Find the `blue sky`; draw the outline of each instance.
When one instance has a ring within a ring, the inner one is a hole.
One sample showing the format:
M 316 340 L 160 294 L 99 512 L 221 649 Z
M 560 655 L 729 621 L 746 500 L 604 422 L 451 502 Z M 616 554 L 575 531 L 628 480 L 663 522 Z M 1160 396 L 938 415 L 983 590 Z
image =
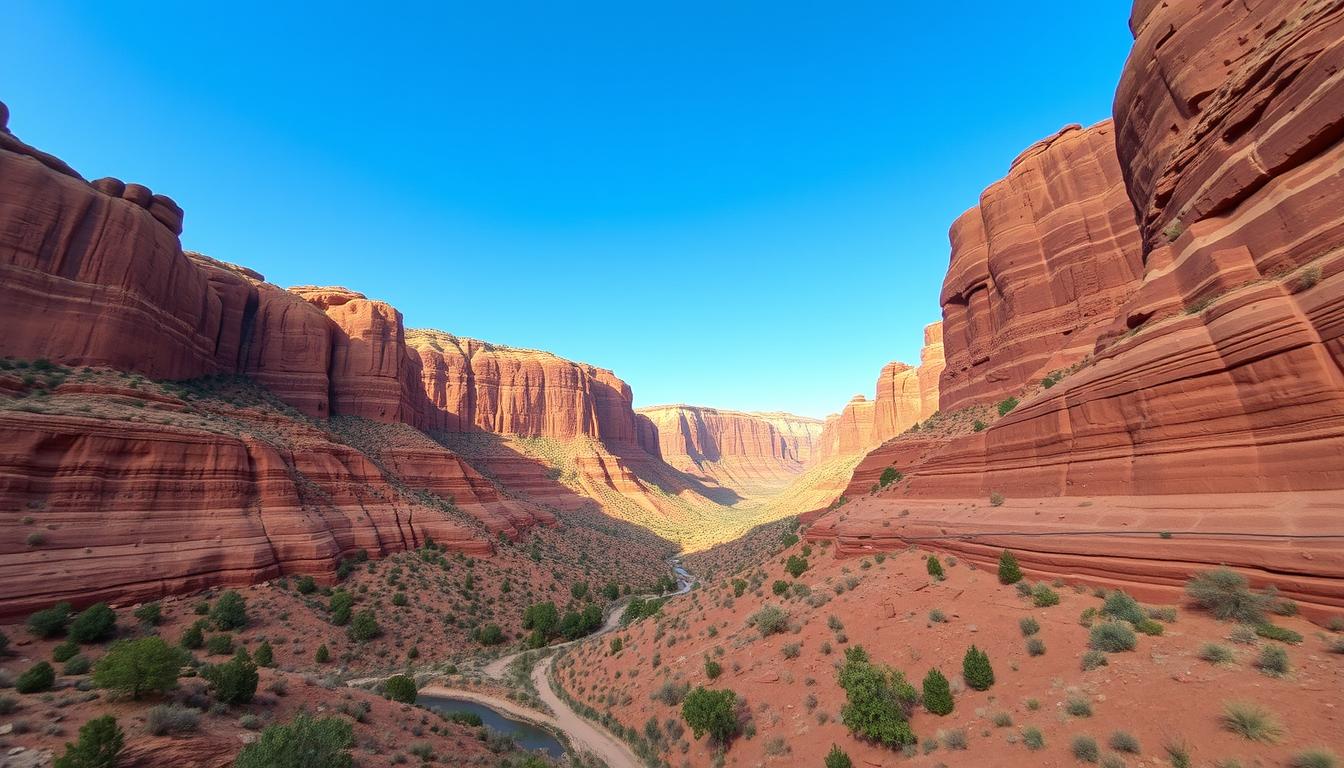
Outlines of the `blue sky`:
M 1129 2 L 1118 0 L 961 3 L 951 15 L 933 4 L 750 2 L 434 3 L 415 8 L 363 4 L 313 13 L 308 6 L 234 2 L 218 17 L 199 3 L 185 9 L 117 3 L 19 0 L 6 10 L 0 88 L 16 135 L 63 158 L 90 179 L 110 174 L 172 196 L 187 210 L 183 246 L 255 268 L 277 284 L 342 284 L 397 305 L 409 325 L 546 350 L 614 370 L 633 386 L 637 406 L 672 401 L 823 416 L 860 391 L 870 396 L 879 368 L 889 360 L 917 361 L 923 325 L 939 318 L 938 292 L 948 259 L 947 228 L 1027 145 L 1068 123 L 1104 120 L 1129 46 Z

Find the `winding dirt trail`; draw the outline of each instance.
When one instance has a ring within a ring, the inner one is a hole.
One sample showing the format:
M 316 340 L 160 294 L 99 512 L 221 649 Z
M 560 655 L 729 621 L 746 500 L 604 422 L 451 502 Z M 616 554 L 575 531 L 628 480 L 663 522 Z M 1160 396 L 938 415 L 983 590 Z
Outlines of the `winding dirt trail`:
M 609 768 L 639 768 L 641 761 L 627 744 L 604 728 L 593 723 L 576 712 L 551 688 L 549 675 L 557 654 L 552 653 L 536 662 L 532 669 L 531 678 L 541 700 L 554 714 L 545 713 L 503 698 L 468 690 L 431 685 L 420 689 L 420 694 L 464 699 L 488 706 L 517 717 L 565 733 L 574 749 L 594 755 L 604 761 Z M 613 606 L 599 630 L 582 638 L 550 647 L 554 651 L 604 635 L 620 627 L 620 619 L 628 599 Z M 498 658 L 483 668 L 485 675 L 495 679 L 502 679 L 510 664 L 527 650 Z M 673 564 L 679 588 L 665 597 L 670 599 L 687 594 L 695 582 L 677 559 Z M 370 678 L 355 683 L 377 681 Z

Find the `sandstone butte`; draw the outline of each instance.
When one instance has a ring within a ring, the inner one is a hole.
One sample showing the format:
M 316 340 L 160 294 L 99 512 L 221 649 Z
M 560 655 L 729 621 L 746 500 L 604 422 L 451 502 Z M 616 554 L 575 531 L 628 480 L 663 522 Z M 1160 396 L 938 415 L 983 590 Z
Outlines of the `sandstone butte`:
M 1005 547 L 1014 549 L 1032 576 L 1068 576 L 1170 598 L 1193 572 L 1220 563 L 1244 569 L 1262 584 L 1274 584 L 1315 615 L 1344 606 L 1341 504 L 1344 479 L 1344 192 L 1339 170 L 1343 161 L 1344 14 L 1336 2 L 1262 3 L 1253 7 L 1141 0 L 1130 19 L 1135 42 L 1115 97 L 1114 123 L 1065 131 L 1030 148 L 951 230 L 952 258 L 943 294 L 946 365 L 939 399 L 944 413 L 1020 395 L 1023 403 L 979 432 L 958 424 L 938 436 L 917 433 L 891 442 L 865 460 L 867 474 L 891 464 L 907 475 L 901 483 L 816 517 L 808 536 L 833 539 L 849 554 L 921 541 L 987 564 Z M 1049 389 L 1037 381 L 1048 372 L 1073 369 Z
M 944 345 L 942 323 L 933 323 L 924 328 L 924 340 L 919 367 L 912 367 L 902 362 L 891 362 L 881 370 L 876 384 L 875 400 L 868 400 L 863 394 L 855 395 L 839 414 L 828 416 L 818 440 L 818 459 L 862 455 L 872 448 L 904 432 L 915 424 L 928 418 L 938 411 L 940 378 L 944 365 Z
M 814 445 L 821 432 L 822 421 L 783 413 L 752 413 L 678 404 L 636 409 L 636 413 L 648 419 L 656 429 L 661 457 L 674 468 L 713 484 L 728 488 L 745 496 L 763 496 L 786 486 L 812 462 Z

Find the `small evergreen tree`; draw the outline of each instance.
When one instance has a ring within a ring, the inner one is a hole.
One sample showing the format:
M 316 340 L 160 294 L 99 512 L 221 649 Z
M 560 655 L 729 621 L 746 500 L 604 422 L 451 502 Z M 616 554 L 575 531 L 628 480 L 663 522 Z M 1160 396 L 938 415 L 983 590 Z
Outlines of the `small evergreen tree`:
M 1016 583 L 1022 580 L 1023 575 L 1018 562 L 1014 554 L 1009 550 L 1004 549 L 999 560 L 998 573 L 998 577 L 1001 584 L 1008 585 Z
M 995 683 L 995 676 L 987 655 L 973 644 L 967 651 L 963 660 L 963 676 L 968 686 L 979 691 L 987 690 Z
M 837 745 L 833 744 L 831 749 L 826 756 L 824 764 L 825 768 L 852 768 L 853 764 L 851 758 Z
M 805 558 L 794 555 L 790 555 L 786 563 L 786 570 L 795 579 L 808 569 L 808 562 Z
M 48 639 L 64 634 L 70 621 L 71 605 L 67 602 L 62 602 L 48 609 L 36 612 L 27 619 L 27 627 L 30 633 L 41 639 Z
M 0 631 L 0 656 L 6 655 L 10 641 L 7 635 L 2 631 Z
M 222 594 L 211 609 L 209 614 L 212 622 L 218 630 L 225 631 L 242 628 L 248 623 L 245 600 L 236 590 L 229 590 Z
M 202 622 L 198 620 L 188 627 L 182 634 L 179 642 L 182 647 L 188 649 L 193 650 L 201 648 L 205 642 Z
M 931 713 L 942 716 L 949 714 L 953 711 L 954 703 L 947 678 L 937 668 L 930 669 L 923 681 L 923 702 L 925 709 Z
M 927 573 L 936 580 L 942 580 L 946 577 L 939 559 L 934 555 L 929 555 L 926 561 Z
M 384 691 L 391 700 L 407 704 L 415 703 L 418 692 L 417 685 L 413 679 L 405 675 L 394 675 L 386 681 Z
M 149 626 L 158 626 L 162 621 L 162 609 L 160 603 L 156 602 L 151 602 L 143 605 L 136 609 L 133 614 L 136 619 Z
M 318 648 L 315 654 L 315 659 L 316 663 L 323 664 L 328 663 L 330 659 L 330 654 L 326 645 L 322 643 Z
M 348 634 L 352 640 L 361 643 L 366 643 L 380 636 L 382 631 L 372 610 L 364 610 L 355 615 L 348 630 Z
M 254 661 L 260 667 L 271 667 L 274 663 L 272 646 L 268 642 L 263 640 L 258 646 L 254 655 Z
M 67 743 L 64 755 L 55 761 L 54 768 L 116 768 L 124 743 L 124 735 L 113 716 L 102 716 L 89 721 L 80 728 L 78 743 Z
M 137 699 L 148 693 L 169 691 L 176 687 L 180 669 L 184 661 L 183 654 L 156 635 L 133 640 L 124 640 L 114 644 L 95 666 L 93 680 L 95 685 Z

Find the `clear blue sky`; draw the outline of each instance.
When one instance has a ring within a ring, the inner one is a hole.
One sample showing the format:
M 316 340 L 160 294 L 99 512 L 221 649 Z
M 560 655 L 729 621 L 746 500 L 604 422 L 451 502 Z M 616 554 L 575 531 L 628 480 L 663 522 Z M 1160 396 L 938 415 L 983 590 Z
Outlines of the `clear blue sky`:
M 277 284 L 342 284 L 395 304 L 410 325 L 539 349 L 613 369 L 633 386 L 637 405 L 676 401 L 743 409 L 782 409 L 821 417 L 859 391 L 870 395 L 880 366 L 892 359 L 916 362 L 923 325 L 939 318 L 938 292 L 948 259 L 947 228 L 1027 145 L 1065 124 L 1105 119 L 1130 41 L 1126 0 L 960 3 L 951 14 L 929 3 L 674 2 L 443 2 L 396 13 L 391 2 L 315 12 L 312 4 L 277 10 L 269 3 L 233 2 L 218 16 L 205 6 L 17 0 L 4 13 L 0 91 L 16 135 L 65 159 L 89 179 L 110 174 L 173 196 L 187 210 L 183 246 L 255 268 Z

